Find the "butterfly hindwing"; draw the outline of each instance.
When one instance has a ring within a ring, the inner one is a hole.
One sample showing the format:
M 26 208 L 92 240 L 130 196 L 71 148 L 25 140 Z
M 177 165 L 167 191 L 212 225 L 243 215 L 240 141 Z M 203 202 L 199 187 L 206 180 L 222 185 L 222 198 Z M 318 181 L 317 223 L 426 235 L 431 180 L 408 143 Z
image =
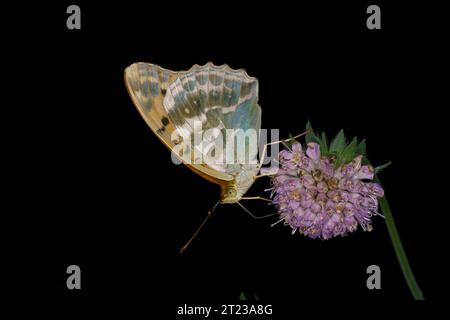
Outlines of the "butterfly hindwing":
M 226 137 L 225 129 L 260 129 L 261 123 L 261 108 L 257 105 L 258 91 L 258 81 L 254 78 L 248 76 L 244 70 L 232 70 L 227 65 L 215 66 L 209 63 L 204 66 L 195 66 L 189 71 L 180 76 L 169 85 L 166 96 L 163 103 L 169 117 L 184 140 L 189 140 L 200 158 L 194 157 L 194 161 L 204 161 L 206 166 L 225 173 L 236 172 L 237 166 L 211 160 L 209 152 L 214 150 L 215 159 L 224 159 L 225 148 L 208 149 L 204 144 L 196 144 L 195 135 L 200 125 L 202 132 L 209 131 L 211 141 Z M 246 147 L 247 159 L 257 159 L 257 149 L 252 149 L 252 154 L 247 154 L 251 151 Z

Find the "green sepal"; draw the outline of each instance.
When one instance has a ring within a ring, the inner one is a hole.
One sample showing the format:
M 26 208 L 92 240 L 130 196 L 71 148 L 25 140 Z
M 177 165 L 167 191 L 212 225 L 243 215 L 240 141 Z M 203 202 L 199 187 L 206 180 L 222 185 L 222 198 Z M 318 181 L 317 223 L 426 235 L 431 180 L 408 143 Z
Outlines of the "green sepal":
M 337 155 L 337 158 L 335 166 L 338 167 L 343 164 L 345 164 L 351 161 L 355 158 L 356 154 L 356 150 L 358 145 L 358 142 L 356 137 L 354 137 L 350 144 L 347 145 L 341 153 Z
M 341 129 L 335 137 L 331 143 L 329 151 L 332 154 L 339 155 L 344 149 L 346 145 L 346 140 L 343 129 Z
M 307 133 L 305 137 L 305 140 L 306 144 L 313 142 L 318 144 L 322 147 L 321 143 L 322 143 L 321 139 L 315 134 L 310 123 L 309 124 L 309 120 L 306 125 L 306 129 Z
M 313 141 L 312 140 L 313 136 L 315 136 L 315 134 L 309 121 L 308 121 L 305 127 L 305 131 L 307 132 L 305 136 L 305 140 L 306 144 Z
M 321 143 L 320 145 L 321 149 L 321 153 L 323 156 L 327 156 L 329 154 L 328 143 L 327 138 L 325 132 L 322 132 L 321 137 Z
M 391 165 L 391 161 L 389 161 L 389 162 L 383 165 L 376 167 L 374 168 L 376 169 L 374 169 L 376 173 L 378 173 L 382 170 Z
M 313 142 L 319 144 L 321 152 L 321 155 L 326 156 L 328 155 L 328 145 L 326 136 L 324 132 L 323 131 L 320 139 L 316 132 L 315 134 L 311 125 L 308 120 L 305 130 L 307 133 L 305 137 L 305 140 L 306 144 Z
M 370 163 L 366 155 L 363 155 L 362 161 L 362 165 L 369 165 Z
M 358 145 L 356 149 L 356 155 L 360 155 L 365 156 L 366 154 L 366 142 L 364 138 Z

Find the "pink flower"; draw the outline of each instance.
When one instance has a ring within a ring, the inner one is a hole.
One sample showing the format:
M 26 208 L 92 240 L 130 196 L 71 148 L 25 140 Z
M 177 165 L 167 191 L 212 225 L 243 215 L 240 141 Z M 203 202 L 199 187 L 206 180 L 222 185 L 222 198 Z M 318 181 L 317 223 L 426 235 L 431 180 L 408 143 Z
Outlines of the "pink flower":
M 296 142 L 292 146 L 291 150 L 283 150 L 280 154 L 280 162 L 283 169 L 279 170 L 272 179 L 274 195 L 273 203 L 277 206 L 281 220 L 292 228 L 293 233 L 298 232 L 313 238 L 329 239 L 338 236 L 344 236 L 356 230 L 359 224 L 364 230 L 371 230 L 371 219 L 373 215 L 378 215 L 378 199 L 384 195 L 383 189 L 379 184 L 366 181 L 374 178 L 374 169 L 369 165 L 362 165 L 362 156 L 358 155 L 349 162 L 334 168 L 331 157 L 321 156 L 320 145 L 313 142 L 308 143 L 305 154 L 300 143 Z

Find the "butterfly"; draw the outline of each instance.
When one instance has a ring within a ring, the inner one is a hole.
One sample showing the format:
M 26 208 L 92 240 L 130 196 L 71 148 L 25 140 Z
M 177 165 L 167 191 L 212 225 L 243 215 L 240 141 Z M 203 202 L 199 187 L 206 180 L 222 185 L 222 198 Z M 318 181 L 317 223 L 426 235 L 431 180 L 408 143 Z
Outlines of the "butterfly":
M 271 200 L 260 197 L 243 197 L 259 175 L 262 161 L 257 161 L 258 148 L 245 148 L 245 157 L 248 161 L 241 163 L 213 162 L 206 154 L 208 151 L 193 143 L 194 152 L 187 155 L 182 153 L 184 149 L 177 146 L 186 143 L 191 146 L 196 134 L 196 123 L 201 125 L 202 130 L 208 130 L 216 133 L 208 138 L 216 142 L 225 130 L 241 130 L 246 131 L 250 129 L 259 131 L 261 127 L 261 108 L 258 104 L 258 80 L 248 75 L 244 69 L 233 70 L 227 65 L 216 66 L 210 62 L 202 66 L 195 65 L 187 71 L 171 71 L 154 64 L 139 62 L 128 66 L 125 70 L 125 82 L 130 96 L 140 114 L 156 136 L 194 172 L 211 182 L 221 186 L 220 201 L 215 205 L 213 211 L 219 203 L 227 204 L 236 203 L 254 217 L 239 201 L 246 199 L 252 199 Z M 228 149 L 215 148 L 214 152 L 222 156 L 227 156 Z M 195 151 L 200 152 L 200 158 L 205 161 L 196 161 Z M 263 154 L 267 151 L 265 144 Z

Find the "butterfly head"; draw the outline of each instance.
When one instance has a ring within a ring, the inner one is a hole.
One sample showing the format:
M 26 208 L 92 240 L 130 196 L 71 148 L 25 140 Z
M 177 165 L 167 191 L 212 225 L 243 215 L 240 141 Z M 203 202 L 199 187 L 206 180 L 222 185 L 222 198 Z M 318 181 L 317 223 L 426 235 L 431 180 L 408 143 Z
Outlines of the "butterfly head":
M 230 186 L 225 188 L 224 189 L 222 192 L 222 198 L 221 202 L 224 203 L 235 203 L 239 201 L 240 199 L 237 190 L 234 186 Z

